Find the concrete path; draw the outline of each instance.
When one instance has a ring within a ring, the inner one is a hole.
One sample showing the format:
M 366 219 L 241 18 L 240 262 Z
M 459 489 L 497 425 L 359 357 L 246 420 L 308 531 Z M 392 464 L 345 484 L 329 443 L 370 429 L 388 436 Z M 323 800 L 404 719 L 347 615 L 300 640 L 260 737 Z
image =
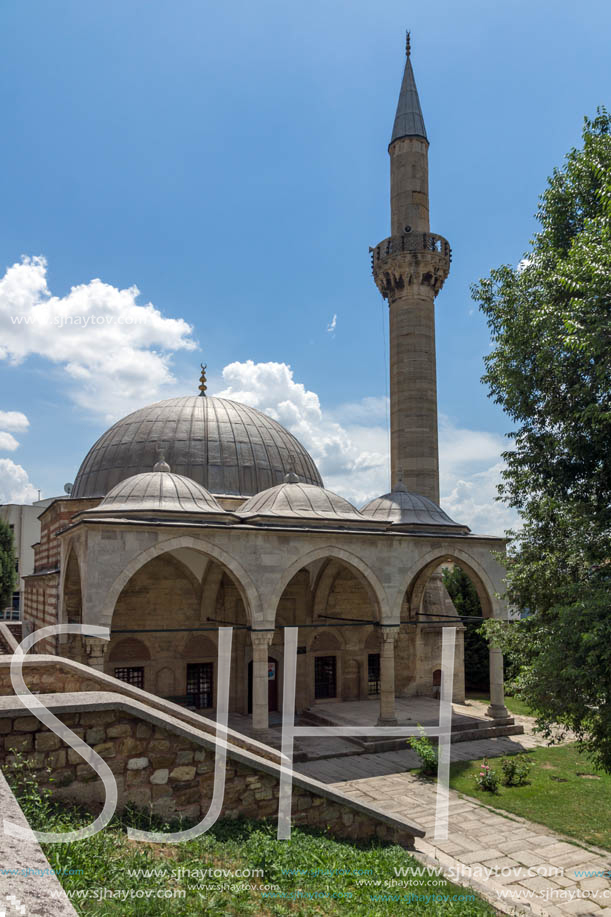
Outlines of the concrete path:
M 296 769 L 323 782 L 334 784 L 345 793 L 420 823 L 427 831 L 427 837 L 416 842 L 416 853 L 441 867 L 453 879 L 473 887 L 506 913 L 525 910 L 542 915 L 578 914 L 611 917 L 611 853 L 569 841 L 542 826 L 490 808 L 451 791 L 448 840 L 434 840 L 436 788 L 434 784 L 404 771 L 419 765 L 412 751 L 406 750 L 375 755 L 362 755 L 297 764 Z M 516 752 L 542 743 L 538 736 L 524 735 L 457 744 L 452 746 L 452 760 L 471 760 Z

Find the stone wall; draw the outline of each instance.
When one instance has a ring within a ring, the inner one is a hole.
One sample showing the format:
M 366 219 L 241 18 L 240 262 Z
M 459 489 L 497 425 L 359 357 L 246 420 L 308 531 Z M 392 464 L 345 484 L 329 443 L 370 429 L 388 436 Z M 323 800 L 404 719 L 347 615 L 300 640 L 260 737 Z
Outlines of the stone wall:
M 142 704 L 109 692 L 94 694 L 46 695 L 45 704 L 106 761 L 116 778 L 120 809 L 130 803 L 166 818 L 181 817 L 198 820 L 207 812 L 213 795 L 216 746 L 215 738 Z M 0 763 L 7 765 L 18 751 L 32 763 L 42 784 L 49 782 L 54 797 L 99 809 L 104 802 L 104 787 L 94 771 L 76 753 L 26 711 L 15 698 L 4 697 L 0 699 Z M 425 835 L 420 827 L 353 800 L 309 778 L 293 774 L 292 824 L 321 828 L 337 836 L 352 839 L 379 838 L 412 847 L 414 837 Z M 221 818 L 263 818 L 277 815 L 280 771 L 279 765 L 229 745 L 227 756 L 225 792 Z
M 204 733 L 215 734 L 216 722 L 157 697 L 81 663 L 61 657 L 51 655 L 45 656 L 25 657 L 23 664 L 24 681 L 33 694 L 41 694 L 108 691 L 145 703 L 163 713 L 196 726 Z M 229 730 L 229 740 L 238 747 L 247 749 L 261 757 L 276 761 L 280 760 L 279 753 L 273 748 L 232 730 Z M 10 656 L 0 657 L 0 698 L 14 695 L 10 674 Z

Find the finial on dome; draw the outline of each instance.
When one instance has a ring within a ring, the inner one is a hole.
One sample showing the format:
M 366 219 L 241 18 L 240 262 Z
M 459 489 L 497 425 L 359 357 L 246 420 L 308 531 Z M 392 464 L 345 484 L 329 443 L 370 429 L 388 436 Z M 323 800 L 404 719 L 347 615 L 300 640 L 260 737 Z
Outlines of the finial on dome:
M 407 488 L 403 481 L 403 472 L 399 472 L 397 476 L 397 481 L 392 489 L 394 493 L 395 492 L 407 492 Z
M 298 475 L 291 471 L 285 475 L 284 479 L 284 483 L 299 483 L 299 479 Z
M 409 58 L 411 54 L 411 34 L 409 30 L 407 30 L 406 33 L 406 57 Z
M 206 383 L 206 374 L 207 364 L 200 364 L 201 369 L 199 389 L 199 396 L 206 397 L 207 384 Z
M 163 449 L 159 445 L 157 449 L 158 455 L 158 461 L 154 464 L 153 469 L 154 472 L 170 472 L 171 468 L 169 464 L 165 461 Z

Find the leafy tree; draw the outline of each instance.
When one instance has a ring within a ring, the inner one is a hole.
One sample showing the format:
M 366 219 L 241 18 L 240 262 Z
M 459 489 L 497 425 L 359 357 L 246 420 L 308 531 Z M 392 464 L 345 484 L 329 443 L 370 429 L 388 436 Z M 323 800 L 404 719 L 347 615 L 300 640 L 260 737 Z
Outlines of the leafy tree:
M 512 448 L 504 454 L 506 464 L 499 497 L 520 511 L 524 528 L 511 534 L 508 552 L 508 599 L 530 614 L 517 624 L 486 623 L 487 631 L 520 668 L 520 694 L 536 712 L 540 724 L 550 736 L 554 721 L 574 731 L 597 763 L 611 772 L 611 617 L 608 598 L 611 584 L 611 168 L 611 116 L 601 108 L 593 120 L 585 119 L 582 148 L 570 150 L 563 167 L 554 171 L 539 202 L 537 217 L 540 227 L 519 267 L 503 265 L 473 287 L 473 295 L 490 324 L 493 349 L 486 359 L 485 380 L 492 396 L 514 422 Z
M 13 533 L 8 523 L 0 518 L 0 610 L 12 605 L 12 597 L 17 584 L 16 561 Z
M 465 683 L 467 688 L 489 691 L 489 652 L 487 639 L 481 632 L 481 625 L 474 621 L 465 621 L 466 629 L 464 633 L 464 649 Z M 460 566 L 455 565 L 451 568 L 445 566 L 442 571 L 443 582 L 459 615 L 482 618 L 482 613 L 481 605 L 475 588 L 471 580 Z

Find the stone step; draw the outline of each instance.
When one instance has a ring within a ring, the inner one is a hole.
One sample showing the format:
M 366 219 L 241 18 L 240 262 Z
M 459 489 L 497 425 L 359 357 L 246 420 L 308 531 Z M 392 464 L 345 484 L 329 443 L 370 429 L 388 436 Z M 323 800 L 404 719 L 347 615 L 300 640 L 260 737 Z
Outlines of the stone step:
M 524 733 L 524 726 L 516 724 L 513 717 L 507 717 L 468 722 L 453 722 L 451 743 L 475 741 L 511 735 L 520 735 Z M 319 760 L 356 754 L 376 753 L 406 749 L 406 739 L 401 737 L 383 738 L 372 736 L 370 737 L 343 737 L 345 741 L 349 741 L 355 748 L 339 753 L 325 752 L 321 750 L 320 754 L 309 750 L 295 755 L 295 760 Z M 308 709 L 299 716 L 299 725 L 308 725 L 331 726 L 338 725 L 333 720 L 312 709 Z M 431 741 L 435 744 L 437 740 L 434 736 Z
M 515 725 L 482 727 L 466 730 L 452 731 L 451 743 L 469 742 L 511 735 L 524 735 L 524 729 L 523 725 L 513 724 Z M 398 750 L 406 747 L 406 740 L 400 738 L 378 739 L 373 737 L 363 740 L 364 753 L 377 753 Z M 436 737 L 432 737 L 430 741 L 434 744 L 438 743 Z

